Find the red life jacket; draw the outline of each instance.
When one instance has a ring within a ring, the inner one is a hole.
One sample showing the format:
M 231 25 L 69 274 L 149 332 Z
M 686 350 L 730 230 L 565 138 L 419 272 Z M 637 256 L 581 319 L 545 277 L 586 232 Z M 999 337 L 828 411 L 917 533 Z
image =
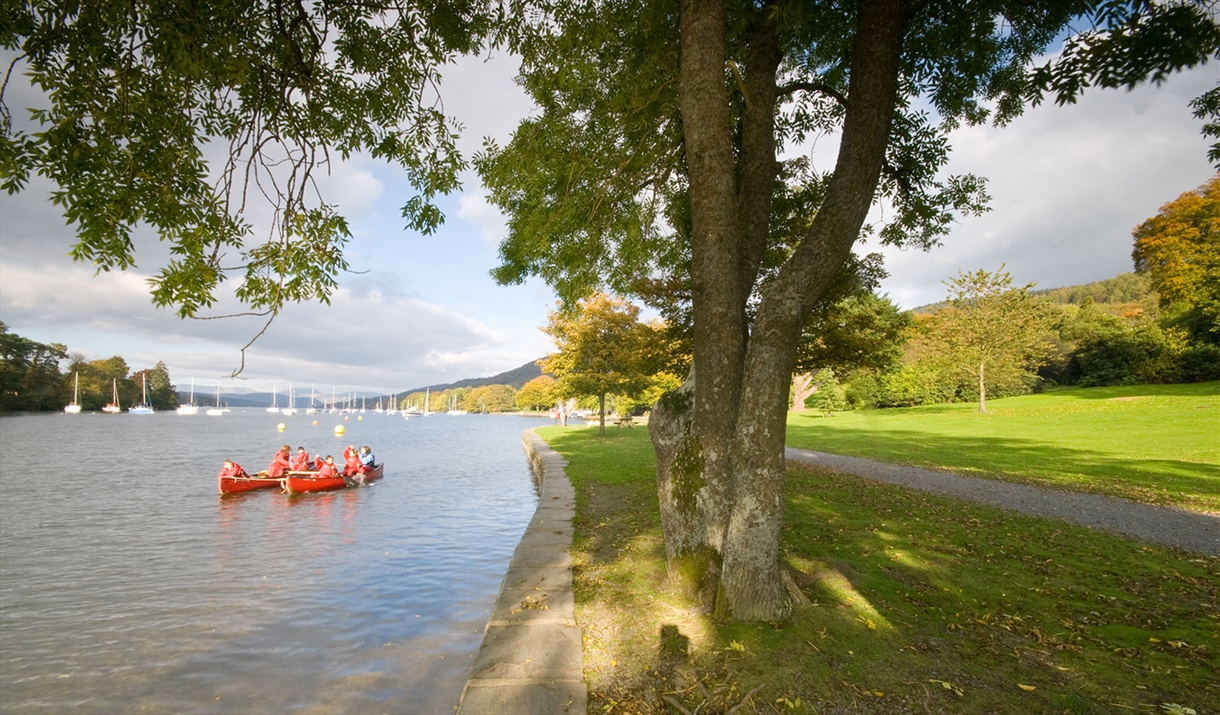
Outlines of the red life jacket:
M 221 477 L 240 477 L 246 475 L 245 470 L 238 464 L 234 463 L 229 468 L 222 468 L 218 476 Z
M 297 471 L 309 471 L 309 459 L 308 454 L 298 452 L 292 464 L 292 470 Z
M 326 478 L 339 476 L 336 466 L 330 463 L 327 463 L 323 461 L 319 467 L 316 476 L 318 478 Z
M 360 461 L 358 454 L 354 453 L 346 455 L 346 459 L 344 471 L 344 475 L 352 475 L 360 472 L 363 465 Z
M 268 476 L 271 478 L 278 478 L 283 477 L 290 467 L 289 456 L 282 452 L 277 452 L 274 457 L 268 469 Z

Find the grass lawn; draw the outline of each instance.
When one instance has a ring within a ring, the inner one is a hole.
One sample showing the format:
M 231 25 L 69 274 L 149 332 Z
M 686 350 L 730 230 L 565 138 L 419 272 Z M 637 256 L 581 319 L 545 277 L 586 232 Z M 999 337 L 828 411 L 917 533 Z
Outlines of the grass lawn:
M 1151 385 L 1127 387 L 1075 389 L 988 401 L 988 413 L 978 413 L 977 405 L 961 404 L 838 413 L 828 418 L 812 412 L 790 415 L 787 436 L 788 446 L 889 462 L 945 469 L 964 475 L 1003 479 L 1079 491 L 1113 495 L 1147 503 L 1177 506 L 1201 511 L 1220 512 L 1220 382 L 1187 385 Z
M 782 624 L 718 623 L 667 580 L 659 521 L 651 446 L 644 430 L 614 430 L 603 439 L 588 429 L 549 427 L 538 432 L 569 461 L 568 473 L 578 493 L 573 551 L 576 616 L 584 635 L 585 676 L 590 689 L 589 713 L 1049 713 L 1218 713 L 1220 700 L 1220 559 L 1201 557 L 1053 521 L 1039 519 L 802 466 L 789 469 L 783 558 L 812 604 Z

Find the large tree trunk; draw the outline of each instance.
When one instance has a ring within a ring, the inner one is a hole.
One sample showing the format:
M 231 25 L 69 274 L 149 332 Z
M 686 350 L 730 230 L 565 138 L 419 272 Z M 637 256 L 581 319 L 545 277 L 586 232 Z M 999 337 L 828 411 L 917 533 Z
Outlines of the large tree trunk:
M 768 7 L 761 10 L 752 29 L 750 57 L 740 84 L 744 97 L 739 154 L 734 154 L 725 80 L 724 17 L 720 3 L 713 0 L 682 0 L 680 100 L 690 186 L 695 368 L 682 390 L 656 406 L 650 427 L 657 453 L 657 484 L 671 574 L 690 556 L 705 577 L 721 560 L 717 609 L 740 619 L 782 619 L 792 603 L 778 562 L 779 536 L 783 522 L 784 440 L 788 392 L 802 321 L 847 260 L 871 202 L 884 158 L 898 85 L 898 66 L 905 20 L 900 0 L 862 3 L 854 50 L 848 108 L 838 162 L 825 199 L 809 231 L 778 276 L 764 286 L 753 330 L 748 332 L 745 307 L 766 243 L 776 171 L 774 128 L 775 85 L 780 53 Z
M 693 389 L 691 438 L 696 441 L 702 460 L 702 482 L 699 499 L 701 515 L 700 534 L 675 536 L 683 543 L 704 542 L 712 551 L 721 551 L 731 501 L 732 442 L 740 392 L 740 379 L 746 327 L 738 245 L 735 164 L 728 96 L 723 76 L 726 65 L 723 9 L 720 0 L 682 0 L 680 11 L 681 46 L 679 96 L 683 120 L 687 168 L 690 183 L 692 264 L 692 307 L 697 325 L 693 339 L 693 370 L 700 376 Z

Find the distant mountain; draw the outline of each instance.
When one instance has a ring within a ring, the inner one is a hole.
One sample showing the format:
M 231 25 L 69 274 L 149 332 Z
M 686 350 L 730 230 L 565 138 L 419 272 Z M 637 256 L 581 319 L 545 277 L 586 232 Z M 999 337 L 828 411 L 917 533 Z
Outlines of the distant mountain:
M 408 390 L 407 394 L 429 390 L 434 392 L 463 387 L 480 387 L 490 385 L 509 385 L 515 389 L 519 389 L 530 380 L 540 376 L 542 372 L 536 360 L 525 363 L 520 367 L 488 377 L 466 379 L 451 383 L 424 386 Z
M 453 383 L 430 385 L 409 390 L 405 393 L 397 392 L 399 396 L 427 390 L 435 392 L 462 387 L 479 387 L 489 385 L 509 385 L 518 390 L 528 381 L 541 375 L 542 372 L 536 361 L 530 361 L 520 367 L 488 377 L 464 379 Z M 230 407 L 269 407 L 273 401 L 271 392 L 247 392 L 242 388 L 237 388 L 232 393 L 226 389 L 221 396 L 221 402 Z M 215 393 L 197 389 L 195 395 L 196 403 L 205 407 L 213 405 L 215 400 Z M 389 397 L 372 392 L 357 392 L 356 397 L 363 397 L 370 408 L 377 399 Z M 306 408 L 308 401 L 308 392 L 297 387 L 295 404 L 299 408 Z M 287 391 L 278 392 L 274 402 L 281 407 L 288 406 Z M 178 389 L 179 404 L 186 404 L 189 398 L 189 392 Z M 318 403 L 324 402 L 330 398 L 318 394 Z M 344 399 L 348 395 L 341 395 L 340 400 Z

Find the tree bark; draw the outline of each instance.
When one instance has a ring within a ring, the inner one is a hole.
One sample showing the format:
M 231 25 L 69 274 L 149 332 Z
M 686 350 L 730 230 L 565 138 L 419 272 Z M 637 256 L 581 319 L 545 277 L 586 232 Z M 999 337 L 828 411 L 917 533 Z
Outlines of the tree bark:
M 874 195 L 884 158 L 898 89 L 899 61 L 907 17 L 900 0 L 861 3 L 853 49 L 847 111 L 838 161 L 825 198 L 808 231 L 776 278 L 764 285 L 752 331 L 745 311 L 767 242 L 777 172 L 775 130 L 776 80 L 780 59 L 772 9 L 765 3 L 755 11 L 749 31 L 750 51 L 744 76 L 737 75 L 744 107 L 735 135 L 726 83 L 725 17 L 719 0 L 682 0 L 680 8 L 680 101 L 691 210 L 691 258 L 694 358 L 691 375 L 681 389 L 659 402 L 649 423 L 658 462 L 658 492 L 671 575 L 693 561 L 696 578 L 718 572 L 720 594 L 716 609 L 740 619 L 779 620 L 793 604 L 777 559 L 783 513 L 784 447 L 788 393 L 801 326 L 849 256 Z
M 814 384 L 813 380 L 814 376 L 813 372 L 801 373 L 793 375 L 793 396 L 790 411 L 796 412 L 804 409 L 806 400 L 811 396 L 816 393 L 819 386 Z
M 726 64 L 724 13 L 720 0 L 682 0 L 680 8 L 680 67 L 679 98 L 682 117 L 691 208 L 692 306 L 696 325 L 693 341 L 693 369 L 700 377 L 693 387 L 692 436 L 697 440 L 702 457 L 702 483 L 699 504 L 703 519 L 701 539 L 715 552 L 721 549 L 731 496 L 731 451 L 734 420 L 739 404 L 740 376 L 746 329 L 737 238 L 738 220 L 734 156 L 728 96 L 724 78 Z M 692 536 L 684 535 L 678 541 L 691 542 Z
M 792 604 L 777 558 L 783 515 L 784 445 L 788 383 L 795 365 L 799 335 L 805 316 L 825 291 L 849 255 L 872 201 L 884 160 L 897 95 L 901 53 L 907 17 L 902 0 L 881 0 L 860 4 L 852 56 L 847 113 L 836 167 L 825 199 L 807 233 L 777 277 L 764 286 L 742 373 L 741 404 L 745 406 L 738 416 L 733 452 L 737 461 L 731 512 L 722 557 L 721 585 L 727 611 L 737 618 L 753 620 L 777 620 L 786 616 Z

